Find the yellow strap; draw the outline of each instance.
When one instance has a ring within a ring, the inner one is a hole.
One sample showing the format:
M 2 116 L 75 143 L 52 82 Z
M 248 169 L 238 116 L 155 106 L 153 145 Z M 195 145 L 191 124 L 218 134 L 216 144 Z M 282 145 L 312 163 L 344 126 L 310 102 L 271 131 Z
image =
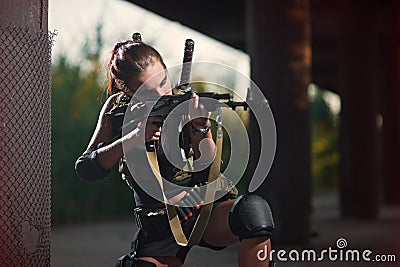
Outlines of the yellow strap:
M 169 204 L 164 194 L 164 201 L 166 205 L 169 222 L 171 230 L 177 243 L 182 246 L 192 246 L 199 243 L 206 227 L 212 210 L 216 186 L 214 185 L 210 186 L 210 184 L 220 176 L 220 165 L 222 153 L 222 141 L 223 137 L 222 131 L 217 135 L 216 146 L 216 155 L 210 169 L 208 181 L 208 185 L 206 190 L 205 201 L 206 205 L 202 206 L 200 213 L 193 228 L 188 240 L 183 232 L 181 224 L 174 206 Z M 160 173 L 156 152 L 157 151 L 147 152 L 147 154 L 152 170 L 158 181 L 163 192 L 163 186 L 162 177 Z

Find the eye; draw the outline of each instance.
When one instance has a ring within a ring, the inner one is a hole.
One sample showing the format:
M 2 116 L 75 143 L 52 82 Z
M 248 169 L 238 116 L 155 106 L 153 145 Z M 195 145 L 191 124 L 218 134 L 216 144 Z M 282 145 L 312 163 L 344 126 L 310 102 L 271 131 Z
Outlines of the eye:
M 160 83 L 160 87 L 163 87 L 167 82 L 167 76 L 165 76 L 165 77 Z

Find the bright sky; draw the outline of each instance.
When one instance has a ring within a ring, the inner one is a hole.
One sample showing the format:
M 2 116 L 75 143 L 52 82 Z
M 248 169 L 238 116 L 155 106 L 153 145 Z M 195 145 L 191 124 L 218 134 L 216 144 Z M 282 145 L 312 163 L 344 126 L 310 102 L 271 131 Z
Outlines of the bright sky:
M 144 41 L 152 43 L 163 57 L 167 66 L 182 64 L 184 42 L 188 38 L 194 39 L 195 43 L 194 61 L 209 61 L 228 65 L 247 76 L 251 75 L 248 55 L 241 51 L 230 47 L 182 25 L 180 23 L 168 20 L 144 9 L 122 0 L 49 0 L 49 31 L 56 30 L 58 34 L 55 38 L 55 43 L 53 49 L 53 60 L 61 53 L 65 53 L 70 60 L 79 62 L 79 55 L 86 37 L 94 40 L 95 27 L 100 20 L 103 24 L 103 33 L 105 44 L 105 51 L 101 54 L 105 65 L 112 48 L 116 42 L 131 38 L 132 32 L 140 32 Z

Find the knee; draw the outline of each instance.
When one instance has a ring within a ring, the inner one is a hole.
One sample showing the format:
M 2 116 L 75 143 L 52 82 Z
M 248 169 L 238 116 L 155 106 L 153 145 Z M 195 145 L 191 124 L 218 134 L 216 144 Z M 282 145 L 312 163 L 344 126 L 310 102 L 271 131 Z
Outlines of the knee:
M 260 237 L 264 236 L 270 238 L 272 234 L 274 228 L 274 224 L 271 210 L 269 205 L 267 201 L 261 197 L 257 195 L 250 194 L 241 196 L 237 199 L 233 205 L 229 214 L 229 225 L 233 234 L 237 235 L 241 239 L 247 239 L 255 237 Z

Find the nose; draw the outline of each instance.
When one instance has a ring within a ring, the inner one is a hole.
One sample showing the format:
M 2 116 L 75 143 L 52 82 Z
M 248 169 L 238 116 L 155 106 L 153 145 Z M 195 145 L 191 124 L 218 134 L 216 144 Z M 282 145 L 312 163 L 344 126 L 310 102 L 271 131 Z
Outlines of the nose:
M 156 94 L 158 96 L 163 96 L 165 93 L 165 89 L 161 88 L 162 87 L 158 87 L 154 90 L 154 94 Z
M 169 86 L 164 85 L 162 88 L 161 86 L 156 88 L 155 92 L 157 95 L 158 96 L 172 95 L 172 88 L 173 87 Z

